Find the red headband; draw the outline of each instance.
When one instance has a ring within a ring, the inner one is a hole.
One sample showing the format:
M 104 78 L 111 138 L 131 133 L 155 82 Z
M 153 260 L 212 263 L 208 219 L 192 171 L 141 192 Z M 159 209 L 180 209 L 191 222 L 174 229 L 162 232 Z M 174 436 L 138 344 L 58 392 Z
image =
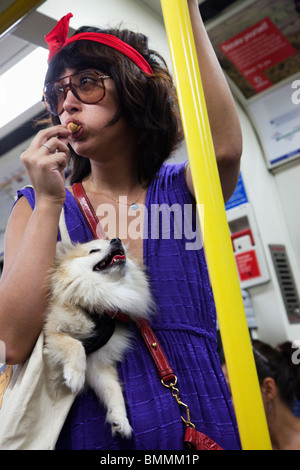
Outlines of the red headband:
M 118 50 L 132 60 L 140 69 L 149 74 L 153 73 L 153 71 L 149 64 L 139 52 L 128 44 L 113 35 L 94 32 L 89 32 L 77 34 L 67 39 L 70 19 L 73 15 L 72 12 L 61 18 L 49 34 L 44 37 L 49 47 L 48 63 L 65 45 L 78 40 L 89 40 L 101 43 Z

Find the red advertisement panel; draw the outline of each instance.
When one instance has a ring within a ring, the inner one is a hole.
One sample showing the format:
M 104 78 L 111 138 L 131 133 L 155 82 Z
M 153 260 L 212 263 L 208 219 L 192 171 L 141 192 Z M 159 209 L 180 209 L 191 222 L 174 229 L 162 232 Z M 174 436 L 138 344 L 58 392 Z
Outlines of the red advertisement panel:
M 290 44 L 280 31 L 268 17 L 264 19 L 219 45 L 221 50 L 247 80 L 255 90 L 256 92 L 260 92 L 272 86 L 272 82 L 265 76 L 264 71 L 294 55 L 297 54 L 297 50 Z

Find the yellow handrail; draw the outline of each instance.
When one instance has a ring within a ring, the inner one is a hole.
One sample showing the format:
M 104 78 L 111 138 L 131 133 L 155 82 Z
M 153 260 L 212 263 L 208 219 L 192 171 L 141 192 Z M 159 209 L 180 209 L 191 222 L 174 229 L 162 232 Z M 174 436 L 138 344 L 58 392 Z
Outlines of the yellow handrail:
M 179 101 L 190 165 L 192 174 L 200 220 L 204 220 L 200 205 L 204 205 L 205 219 L 204 247 L 214 296 L 222 341 L 229 377 L 242 447 L 245 450 L 271 450 L 271 445 L 253 355 L 238 277 L 235 263 L 215 156 L 201 79 L 188 7 L 186 0 L 161 0 L 164 19 L 172 59 L 174 75 Z
M 0 36 L 4 33 L 19 20 L 44 1 L 38 0 L 17 0 L 9 6 L 3 11 L 0 14 Z

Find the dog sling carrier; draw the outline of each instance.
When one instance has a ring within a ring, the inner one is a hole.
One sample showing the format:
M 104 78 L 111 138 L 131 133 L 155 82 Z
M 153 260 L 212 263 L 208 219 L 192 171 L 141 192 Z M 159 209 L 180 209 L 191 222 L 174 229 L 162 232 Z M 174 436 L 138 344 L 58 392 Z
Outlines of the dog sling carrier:
M 170 390 L 178 405 L 184 411 L 185 417 L 181 413 L 181 418 L 186 427 L 184 441 L 187 448 L 193 450 L 223 450 L 220 446 L 207 436 L 199 431 L 196 430 L 195 425 L 191 422 L 190 413 L 188 405 L 182 402 L 179 395 L 178 383 L 177 378 L 162 349 L 148 321 L 144 319 L 139 319 L 136 323 L 138 329 L 149 351 L 156 366 L 162 385 Z M 102 228 L 81 183 L 75 183 L 72 186 L 74 196 L 81 211 L 87 223 L 90 228 L 94 238 L 99 238 L 108 239 Z

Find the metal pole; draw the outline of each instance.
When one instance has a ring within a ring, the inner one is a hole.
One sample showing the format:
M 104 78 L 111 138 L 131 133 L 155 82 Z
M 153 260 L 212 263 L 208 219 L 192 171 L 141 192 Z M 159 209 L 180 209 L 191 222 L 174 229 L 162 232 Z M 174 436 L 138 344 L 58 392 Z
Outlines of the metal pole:
M 210 129 L 190 18 L 187 0 L 161 0 L 164 19 L 172 59 L 174 75 L 178 96 L 198 209 L 200 219 L 203 223 L 205 217 L 204 248 L 217 311 L 218 319 L 233 398 L 242 446 L 243 450 L 271 450 L 271 445 L 252 350 L 239 282 L 232 247 Z M 204 205 L 204 217 L 200 210 L 200 205 Z

